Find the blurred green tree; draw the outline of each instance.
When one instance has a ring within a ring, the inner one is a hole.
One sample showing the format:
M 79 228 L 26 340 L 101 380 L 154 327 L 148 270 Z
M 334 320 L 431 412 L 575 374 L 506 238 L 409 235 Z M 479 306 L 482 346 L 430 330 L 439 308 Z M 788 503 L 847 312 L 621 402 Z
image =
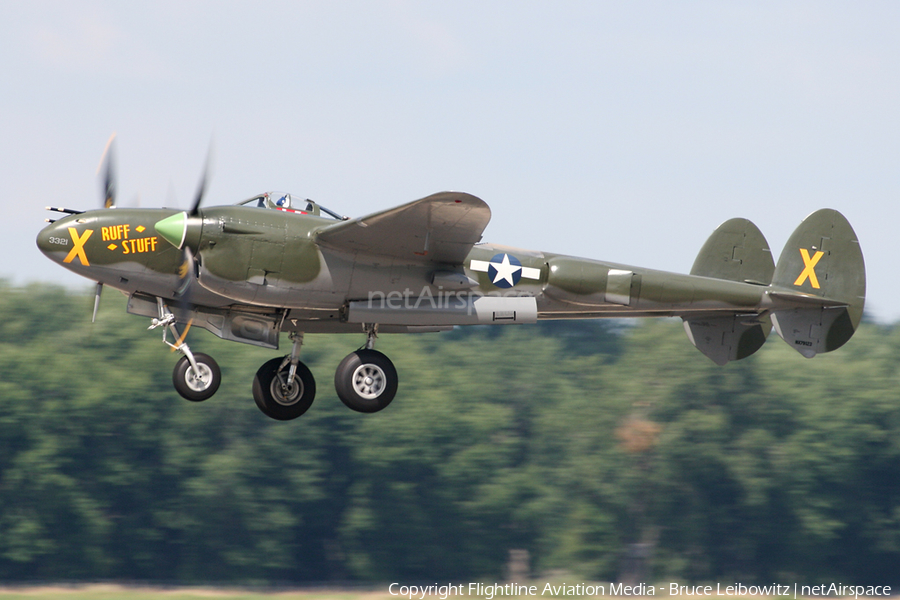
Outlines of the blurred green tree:
M 209 581 L 249 583 L 364 580 L 501 579 L 511 550 L 527 550 L 533 575 L 561 568 L 579 577 L 603 580 L 769 580 L 787 574 L 800 578 L 841 577 L 843 582 L 892 583 L 900 554 L 900 328 L 866 322 L 845 350 L 807 361 L 774 338 L 758 355 L 720 369 L 690 348 L 678 321 L 541 323 L 533 326 L 460 329 L 443 334 L 381 337 L 378 347 L 395 359 L 401 379 L 401 392 L 389 409 L 374 415 L 351 413 L 338 401 L 330 385 L 333 367 L 361 341 L 353 336 L 308 336 L 302 358 L 319 377 L 319 395 L 311 410 L 297 422 L 277 423 L 260 414 L 251 399 L 250 382 L 259 364 L 277 354 L 192 332 L 191 343 L 216 357 L 223 369 L 223 386 L 212 400 L 197 404 L 181 401 L 170 386 L 175 359 L 139 319 L 124 313 L 124 297 L 106 294 L 97 324 L 90 324 L 92 297 L 42 285 L 15 287 L 0 283 L 0 578 L 7 580 L 137 580 L 191 583 Z

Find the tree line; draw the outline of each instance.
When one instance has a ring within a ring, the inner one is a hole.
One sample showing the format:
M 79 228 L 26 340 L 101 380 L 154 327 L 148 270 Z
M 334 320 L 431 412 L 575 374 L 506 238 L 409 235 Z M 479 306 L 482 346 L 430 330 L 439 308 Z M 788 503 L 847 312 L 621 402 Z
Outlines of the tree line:
M 808 582 L 823 577 L 864 585 L 896 583 L 900 551 L 900 328 L 866 322 L 843 350 L 808 361 L 775 338 L 754 357 L 720 368 L 691 348 L 678 320 L 539 323 L 531 326 L 463 328 L 440 334 L 382 336 L 376 346 L 394 359 L 402 383 L 397 397 L 384 412 L 365 416 L 345 409 L 330 384 L 339 359 L 363 343 L 362 335 L 308 335 L 301 356 L 318 379 L 318 397 L 307 415 L 284 424 L 260 414 L 249 392 L 255 370 L 277 352 L 221 341 L 205 332 L 190 332 L 191 346 L 218 359 L 224 382 L 215 397 L 203 403 L 185 402 L 171 388 L 171 370 L 177 359 L 142 318 L 124 314 L 124 298 L 107 292 L 96 324 L 90 324 L 92 297 L 46 285 L 0 287 L 0 578 L 7 580 L 110 580 L 263 584 L 276 582 L 494 580 L 504 577 L 511 550 L 534 576 L 560 569 L 587 581 L 771 581 L 781 577 Z

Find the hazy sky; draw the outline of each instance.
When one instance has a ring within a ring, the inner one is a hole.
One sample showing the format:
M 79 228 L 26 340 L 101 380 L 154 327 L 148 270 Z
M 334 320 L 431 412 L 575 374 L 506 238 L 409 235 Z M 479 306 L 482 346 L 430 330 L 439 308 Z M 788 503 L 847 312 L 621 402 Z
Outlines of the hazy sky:
M 445 190 L 464 190 L 488 201 L 494 214 L 484 240 L 685 273 L 716 225 L 735 215 L 752 219 L 767 236 L 776 258 L 794 227 L 817 207 L 837 208 L 847 216 L 860 237 L 868 268 L 868 315 L 884 322 L 900 320 L 900 286 L 893 248 L 900 207 L 900 3 L 893 2 L 265 2 L 53 2 L 0 0 L 0 200 L 6 216 L 0 275 L 19 284 L 34 280 L 91 286 L 42 257 L 33 242 L 50 204 L 86 209 L 101 205 L 97 166 L 110 133 L 117 132 L 120 205 L 187 207 L 197 185 L 210 141 L 214 136 L 215 166 L 206 205 L 232 203 L 271 188 L 309 197 L 353 217 Z

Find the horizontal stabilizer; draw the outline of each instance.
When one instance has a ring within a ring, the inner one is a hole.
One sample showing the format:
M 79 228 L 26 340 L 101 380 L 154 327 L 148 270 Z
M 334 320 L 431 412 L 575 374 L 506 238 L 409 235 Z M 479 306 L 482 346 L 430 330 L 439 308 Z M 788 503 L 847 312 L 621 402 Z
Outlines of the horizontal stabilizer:
M 734 314 L 721 316 L 684 318 L 685 331 L 694 346 L 714 362 L 721 366 L 729 362 L 750 356 L 763 346 L 772 326 L 768 318 L 759 316 L 755 314 L 749 315 Z
M 842 301 L 829 299 L 807 294 L 781 291 L 769 291 L 767 295 L 783 303 L 792 303 L 797 305 L 797 307 L 823 307 L 834 308 L 841 307 L 846 308 L 848 304 Z

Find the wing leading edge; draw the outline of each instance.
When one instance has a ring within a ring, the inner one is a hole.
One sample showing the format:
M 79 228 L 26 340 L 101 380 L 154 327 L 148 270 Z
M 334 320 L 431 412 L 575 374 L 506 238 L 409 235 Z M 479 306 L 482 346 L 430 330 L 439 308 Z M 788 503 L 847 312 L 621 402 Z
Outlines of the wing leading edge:
M 480 241 L 483 232 L 490 220 L 491 212 L 487 204 L 476 196 L 459 192 L 441 192 L 400 206 L 329 226 L 318 231 L 316 235 L 317 244 L 336 251 L 419 262 L 458 264 L 463 262 L 474 244 Z

